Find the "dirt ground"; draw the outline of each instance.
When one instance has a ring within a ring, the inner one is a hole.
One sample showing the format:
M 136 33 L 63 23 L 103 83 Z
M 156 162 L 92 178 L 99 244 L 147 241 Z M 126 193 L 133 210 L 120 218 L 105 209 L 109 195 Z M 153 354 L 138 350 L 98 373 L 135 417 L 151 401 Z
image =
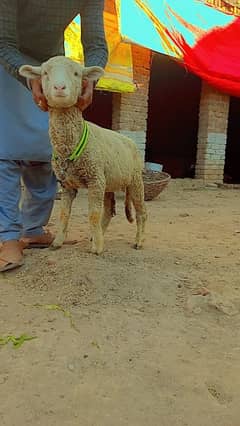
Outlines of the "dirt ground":
M 0 347 L 0 426 L 240 426 L 240 273 L 240 190 L 226 190 L 213 187 L 206 188 L 196 181 L 185 180 L 172 182 L 157 200 L 147 203 L 149 217 L 145 247 L 139 252 L 132 248 L 136 226 L 128 224 L 123 215 L 123 200 L 120 196 L 117 205 L 118 215 L 113 220 L 106 236 L 105 251 L 101 257 L 93 256 L 89 251 L 90 246 L 88 230 L 86 193 L 80 194 L 74 206 L 68 239 L 78 239 L 77 245 L 65 245 L 60 251 L 40 250 L 26 251 L 26 265 L 15 272 L 2 274 L 0 278 L 0 338 L 12 335 L 18 337 L 23 334 L 36 337 L 15 349 L 11 342 Z M 50 226 L 53 230 L 59 204 L 57 200 Z

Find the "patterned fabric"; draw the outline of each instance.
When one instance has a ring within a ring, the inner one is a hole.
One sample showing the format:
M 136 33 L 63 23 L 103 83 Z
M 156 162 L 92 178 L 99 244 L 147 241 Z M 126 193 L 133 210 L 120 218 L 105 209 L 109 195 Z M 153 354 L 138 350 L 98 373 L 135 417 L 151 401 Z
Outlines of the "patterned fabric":
M 97 88 L 101 90 L 124 93 L 131 93 L 135 91 L 136 87 L 134 83 L 133 68 L 132 49 L 131 44 L 122 42 L 118 24 L 118 18 L 116 13 L 111 13 L 104 11 L 104 22 L 109 54 L 108 62 L 105 68 L 105 72 L 98 82 Z M 84 58 L 82 44 L 78 42 L 81 37 L 81 28 L 79 16 L 78 15 L 65 30 L 65 55 L 83 64 L 84 62 Z
M 77 14 L 80 13 L 82 26 L 82 41 L 86 66 L 96 65 L 104 67 L 106 64 L 108 55 L 104 32 L 103 17 L 104 0 L 0 0 L 0 62 L 9 73 L 26 85 L 26 80 L 17 74 L 20 66 L 27 63 L 32 64 L 38 64 L 48 59 L 52 56 L 64 54 L 64 30 Z
M 240 97 L 240 52 L 239 45 L 240 33 L 239 0 L 181 0 L 117 0 L 121 34 L 124 40 L 139 44 L 161 53 L 167 54 L 180 59 L 179 63 L 216 88 L 233 96 Z

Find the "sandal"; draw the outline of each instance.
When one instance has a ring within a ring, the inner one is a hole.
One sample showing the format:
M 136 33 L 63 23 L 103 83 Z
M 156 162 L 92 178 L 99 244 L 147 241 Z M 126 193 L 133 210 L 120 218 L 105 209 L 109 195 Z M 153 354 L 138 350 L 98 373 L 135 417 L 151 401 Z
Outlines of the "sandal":
M 35 248 L 40 249 L 49 248 L 51 245 L 55 237 L 51 232 L 47 231 L 45 233 L 37 236 L 27 237 L 22 237 L 20 241 L 21 244 L 23 249 L 31 249 Z M 69 245 L 73 245 L 78 243 L 78 240 L 66 240 L 63 244 Z
M 48 231 L 43 234 L 35 236 L 29 237 L 25 237 L 21 238 L 20 242 L 22 243 L 24 249 L 29 249 L 36 248 L 40 249 L 49 248 L 52 243 L 54 239 L 54 236 Z
M 8 240 L 10 241 L 5 241 L 2 245 L 0 252 L 0 272 L 4 272 L 15 269 L 23 265 L 24 264 L 23 253 L 23 248 L 20 242 L 16 240 Z

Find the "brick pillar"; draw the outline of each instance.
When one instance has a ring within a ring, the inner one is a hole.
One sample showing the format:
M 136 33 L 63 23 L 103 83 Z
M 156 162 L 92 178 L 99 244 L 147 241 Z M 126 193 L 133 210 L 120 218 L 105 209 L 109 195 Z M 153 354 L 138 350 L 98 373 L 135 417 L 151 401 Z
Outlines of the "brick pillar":
M 113 111 L 112 128 L 132 138 L 137 144 L 143 157 L 145 156 L 146 136 L 147 125 L 148 103 L 148 97 L 150 74 L 151 52 L 150 50 L 134 45 L 133 44 L 132 49 L 134 72 L 134 80 L 137 85 L 137 89 L 135 93 L 129 94 L 123 94 L 113 93 Z
M 195 177 L 211 183 L 216 182 L 222 182 L 224 172 L 225 156 L 227 133 L 229 106 L 229 96 L 219 92 L 203 81 L 202 88 L 199 116 L 199 121 L 198 144 L 197 152 L 196 173 Z

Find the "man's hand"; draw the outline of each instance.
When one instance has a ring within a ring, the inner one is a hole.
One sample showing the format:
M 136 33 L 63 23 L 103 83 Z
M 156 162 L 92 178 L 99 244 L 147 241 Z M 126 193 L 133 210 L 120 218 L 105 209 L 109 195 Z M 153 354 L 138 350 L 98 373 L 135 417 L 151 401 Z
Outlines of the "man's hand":
M 82 111 L 83 111 L 92 103 L 94 86 L 94 82 L 87 79 L 83 79 L 82 84 L 82 94 L 79 98 L 77 103 L 77 107 Z
M 29 81 L 32 92 L 33 98 L 35 102 L 40 109 L 45 112 L 48 111 L 48 106 L 47 101 L 43 94 L 41 82 L 41 79 L 33 79 Z

